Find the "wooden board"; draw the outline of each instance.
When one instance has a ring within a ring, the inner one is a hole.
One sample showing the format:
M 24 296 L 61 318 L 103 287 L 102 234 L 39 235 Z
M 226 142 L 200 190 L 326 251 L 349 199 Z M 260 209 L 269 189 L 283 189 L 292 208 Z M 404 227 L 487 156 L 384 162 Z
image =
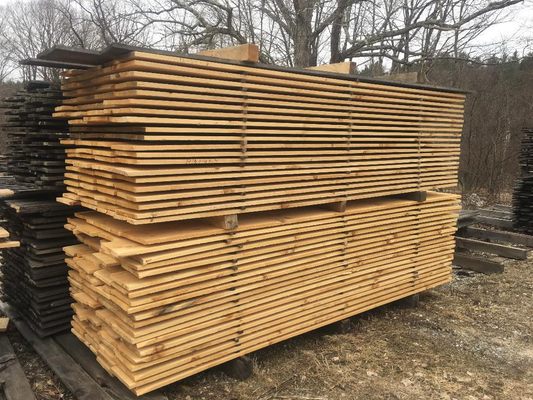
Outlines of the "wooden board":
M 197 53 L 200 55 L 211 57 L 220 58 L 237 61 L 254 62 L 259 62 L 259 47 L 255 44 L 243 44 L 240 45 L 218 49 L 214 49 L 204 50 Z
M 482 224 L 500 228 L 512 228 L 513 226 L 513 222 L 512 220 L 493 217 L 486 216 L 482 215 L 480 215 L 476 217 L 476 221 Z
M 341 62 L 329 64 L 324 64 L 317 66 L 307 67 L 307 69 L 321 71 L 341 73 L 348 74 L 353 74 L 357 73 L 357 68 L 355 62 L 348 61 L 346 62 Z
M 491 229 L 492 230 L 487 230 L 479 228 L 469 227 L 460 232 L 468 237 L 507 243 L 523 245 L 533 249 L 533 236 L 511 232 Z
M 66 190 L 60 201 L 83 206 L 134 224 L 143 224 L 248 213 L 374 197 L 456 186 L 465 95 L 428 89 L 393 86 L 305 74 L 297 71 L 285 72 L 250 66 L 133 51 L 124 57 L 93 69 L 66 75 L 61 87 L 66 98 L 54 116 L 68 119 L 73 140 L 62 141 L 67 147 Z M 221 50 L 231 53 L 251 48 Z
M 9 318 L 5 317 L 1 317 L 0 320 L 0 332 L 6 332 L 6 331 L 8 327 L 9 322 Z
M 454 247 L 453 237 L 458 210 L 458 196 L 429 192 L 425 201 L 384 198 L 347 203 L 344 212 L 315 207 L 272 211 L 241 216 L 238 226 L 224 229 L 206 220 L 138 226 L 131 225 L 92 211 L 77 214 L 66 225 L 84 244 L 65 248 L 75 312 L 73 331 L 96 355 L 101 365 L 137 394 L 142 394 L 241 355 L 334 321 L 449 281 Z
M 10 234 L 7 230 L 1 227 L 0 228 L 0 249 L 5 249 L 16 248 L 20 246 L 20 242 L 15 240 L 9 240 Z
M 500 273 L 504 272 L 504 267 L 501 263 L 480 257 L 469 255 L 456 253 L 454 257 L 453 264 L 460 267 L 471 270 L 487 274 Z
M 528 254 L 528 250 L 511 246 L 487 242 L 479 240 L 471 239 L 467 238 L 457 237 L 456 239 L 457 247 L 476 251 L 480 251 L 490 253 L 509 258 L 517 259 L 522 260 L 527 259 Z

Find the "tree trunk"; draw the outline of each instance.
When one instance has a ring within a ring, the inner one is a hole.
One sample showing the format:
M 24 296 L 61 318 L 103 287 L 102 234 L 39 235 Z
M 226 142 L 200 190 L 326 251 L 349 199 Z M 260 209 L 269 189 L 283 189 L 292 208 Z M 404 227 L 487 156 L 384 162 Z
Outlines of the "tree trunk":
M 331 50 L 331 54 L 330 63 L 336 63 L 341 62 L 344 60 L 341 56 L 340 47 L 341 36 L 342 28 L 344 20 L 344 14 L 348 4 L 348 0 L 338 0 L 338 4 L 337 8 L 335 12 L 335 17 L 332 23 L 331 29 L 330 46 Z
M 316 52 L 313 52 L 312 44 L 313 40 L 312 35 L 312 20 L 314 4 L 316 0 L 294 0 L 294 6 L 296 15 L 295 20 L 293 36 L 294 46 L 294 63 L 296 67 L 306 67 L 316 65 Z

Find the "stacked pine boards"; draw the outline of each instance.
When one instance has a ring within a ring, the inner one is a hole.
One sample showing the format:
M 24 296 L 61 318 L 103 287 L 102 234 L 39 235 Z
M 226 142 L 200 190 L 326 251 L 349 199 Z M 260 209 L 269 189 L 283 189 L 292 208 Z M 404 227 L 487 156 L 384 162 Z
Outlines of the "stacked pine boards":
M 83 244 L 66 248 L 75 313 L 72 331 L 95 352 L 100 363 L 139 395 L 252 351 L 417 292 L 448 282 L 451 276 L 457 201 L 456 196 L 434 193 L 423 204 L 411 200 L 375 199 L 350 203 L 343 213 L 312 207 L 243 215 L 238 228 L 229 231 L 211 226 L 202 220 L 146 226 L 133 226 L 96 212 L 80 213 L 67 224 Z
M 94 67 L 65 73 L 62 89 L 66 98 L 54 116 L 68 119 L 71 137 L 63 143 L 68 145 L 63 203 L 81 205 L 91 210 L 77 213 L 66 225 L 81 242 L 65 248 L 75 312 L 71 329 L 96 355 L 101 364 L 139 395 L 250 352 L 344 318 L 450 281 L 458 200 L 456 195 L 429 192 L 424 202 L 397 195 L 456 186 L 464 95 L 455 91 L 360 80 L 340 74 L 292 70 L 199 57 L 184 57 L 136 49 L 117 55 L 114 47 L 97 55 L 59 49 L 57 58 L 44 60 L 65 66 L 71 53 L 73 62 L 93 63 Z
M 533 128 L 524 128 L 520 158 L 521 174 L 516 183 L 513 198 L 513 209 L 515 226 L 519 229 L 529 234 L 533 234 Z
M 1 211 L 3 219 L 2 226 L 20 243 L 20 247 L 4 250 L 2 266 L 2 298 L 14 307 L 39 336 L 46 336 L 69 329 L 72 312 L 64 253 L 62 248 L 75 242 L 74 236 L 64 228 L 68 216 L 73 214 L 72 208 L 56 202 L 55 197 L 63 191 L 64 149 L 58 140 L 68 135 L 68 127 L 65 121 L 52 118 L 52 112 L 61 100 L 61 91 L 47 82 L 34 81 L 27 84 L 13 96 L 5 99 L 0 103 L 4 118 L 0 129 L 9 142 L 6 157 L 5 177 L 0 184 Z
M 66 192 L 61 201 L 70 204 L 74 202 L 133 224 L 141 224 L 272 210 L 456 186 L 464 95 L 452 92 L 380 84 L 292 71 L 285 71 L 138 51 L 97 68 L 67 74 L 62 87 L 66 99 L 54 115 L 69 120 L 73 139 L 63 142 L 72 146 L 67 152 Z

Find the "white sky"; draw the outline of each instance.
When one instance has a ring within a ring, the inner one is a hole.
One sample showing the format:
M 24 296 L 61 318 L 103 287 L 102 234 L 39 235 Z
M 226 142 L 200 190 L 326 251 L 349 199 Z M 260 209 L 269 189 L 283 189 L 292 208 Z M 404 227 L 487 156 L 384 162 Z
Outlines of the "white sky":
M 525 0 L 521 3 L 519 3 L 504 11 L 507 15 L 504 21 L 491 27 L 487 30 L 475 40 L 474 44 L 481 46 L 489 46 L 498 43 L 502 46 L 501 49 L 506 49 L 510 55 L 515 49 L 518 50 L 520 56 L 533 51 L 533 0 Z M 26 0 L 0 0 L 0 6 L 10 3 L 18 3 Z M 487 0 L 488 3 L 495 0 Z M 491 49 L 495 47 L 490 46 Z
M 475 45 L 489 45 L 498 42 L 503 44 L 510 54 L 516 49 L 519 51 L 519 57 L 523 56 L 522 52 L 533 52 L 533 0 L 525 0 L 525 2 L 514 5 L 507 12 L 508 14 L 504 21 L 491 27 L 475 40 Z

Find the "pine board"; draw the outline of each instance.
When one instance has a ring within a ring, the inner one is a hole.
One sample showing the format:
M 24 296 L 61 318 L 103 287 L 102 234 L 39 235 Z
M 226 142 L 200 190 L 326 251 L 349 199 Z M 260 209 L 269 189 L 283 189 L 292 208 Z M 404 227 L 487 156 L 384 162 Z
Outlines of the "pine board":
M 458 209 L 457 196 L 430 192 L 425 202 L 387 198 L 349 202 L 344 213 L 313 207 L 242 215 L 239 227 L 229 230 L 219 229 L 206 220 L 198 220 L 142 226 L 134 226 L 93 211 L 79 213 L 68 221 L 67 227 L 85 244 L 66 248 L 75 314 L 72 331 L 96 354 L 101 365 L 139 395 L 243 354 L 387 302 L 449 281 L 454 248 L 453 238 Z
M 300 72 L 277 71 L 245 65 L 236 65 L 135 51 L 121 58 L 85 71 L 65 74 L 62 87 L 65 98 L 54 114 L 69 121 L 72 139 L 62 141 L 67 147 L 66 190 L 60 201 L 80 205 L 134 224 L 145 224 L 257 212 L 346 200 L 352 200 L 456 186 L 465 96 L 461 94 L 425 88 L 413 88 L 310 75 Z

